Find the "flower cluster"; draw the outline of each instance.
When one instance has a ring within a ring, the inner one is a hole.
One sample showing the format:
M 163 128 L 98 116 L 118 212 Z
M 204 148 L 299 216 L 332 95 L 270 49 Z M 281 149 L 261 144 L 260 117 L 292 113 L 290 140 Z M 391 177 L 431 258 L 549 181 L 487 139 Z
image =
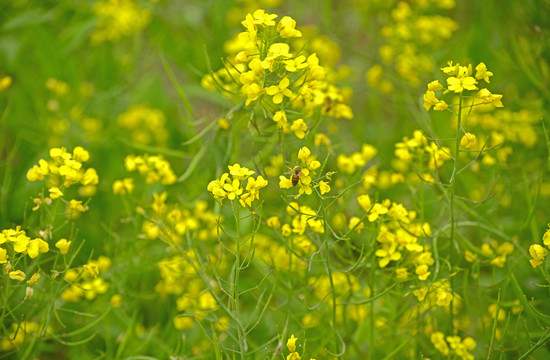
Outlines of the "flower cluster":
M 425 53 L 434 49 L 441 44 L 449 40 L 458 28 L 458 24 L 450 18 L 439 14 L 434 14 L 434 11 L 449 10 L 455 7 L 454 0 L 448 1 L 419 1 L 411 2 L 399 1 L 386 9 L 391 9 L 388 24 L 381 29 L 381 35 L 386 39 L 386 43 L 379 47 L 380 62 L 372 66 L 366 73 L 366 79 L 369 86 L 379 88 L 382 93 L 392 93 L 394 89 L 394 83 L 384 76 L 384 72 L 389 72 L 388 67 L 392 66 L 400 77 L 404 79 L 413 87 L 419 87 L 421 75 L 429 73 L 433 70 L 434 65 L 431 59 Z
M 339 170 L 347 174 L 352 174 L 358 169 L 362 169 L 371 160 L 377 155 L 378 151 L 374 146 L 367 144 L 363 144 L 360 152 L 358 151 L 354 152 L 348 156 L 342 153 L 338 155 L 337 160 L 337 165 Z
M 92 260 L 88 263 L 76 269 L 70 269 L 65 273 L 64 280 L 71 284 L 61 293 L 61 297 L 64 301 L 71 302 L 79 302 L 83 297 L 89 300 L 95 299 L 97 295 L 106 293 L 109 288 L 109 283 L 104 280 L 104 278 L 99 275 L 107 271 L 111 265 L 111 259 L 104 256 L 99 256 L 98 260 Z
M 43 203 L 50 205 L 54 200 L 64 197 L 64 191 L 74 184 L 78 183 L 82 185 L 79 190 L 80 195 L 85 196 L 91 196 L 95 194 L 97 185 L 99 180 L 96 170 L 92 168 L 85 169 L 82 164 L 90 159 L 89 153 L 81 147 L 77 145 L 71 154 L 63 147 L 50 149 L 50 160 L 40 159 L 38 164 L 29 169 L 26 176 L 29 181 L 44 181 L 48 189 L 49 196 L 44 196 L 34 199 L 35 206 L 33 210 L 38 210 Z M 73 217 L 77 216 L 88 209 L 81 201 L 73 199 L 68 201 L 68 213 Z
M 452 303 L 454 313 L 461 305 L 461 300 L 462 300 L 458 294 L 454 293 L 450 286 L 450 282 L 446 279 L 440 281 L 436 281 L 428 285 L 422 286 L 414 290 L 413 293 L 418 301 L 417 310 L 420 314 L 421 313 L 438 308 L 442 308 L 449 310 Z
M 328 193 L 331 189 L 328 182 L 330 179 L 330 174 L 326 175 L 324 180 L 317 181 L 314 183 L 312 179 L 312 175 L 315 175 L 315 171 L 321 167 L 321 164 L 306 146 L 299 149 L 298 156 L 301 166 L 296 166 L 292 169 L 291 174 L 288 178 L 283 175 L 279 175 L 279 187 L 282 189 L 289 189 L 295 186 L 299 186 L 298 190 L 299 194 L 296 196 L 298 197 L 303 194 L 310 195 L 313 193 L 313 188 L 318 187 L 321 195 Z
M 150 214 L 149 219 L 144 221 L 142 228 L 143 233 L 146 238 L 153 240 L 159 238 L 177 244 L 181 243 L 188 232 L 192 234 L 194 238 L 204 241 L 217 237 L 217 224 L 222 221 L 221 216 L 217 216 L 209 209 L 206 201 L 197 201 L 192 210 L 180 205 L 170 204 L 166 204 L 167 192 L 159 194 L 155 193 L 153 195 L 154 199 L 151 205 L 152 214 Z
M 545 258 L 548 254 L 548 250 L 542 246 L 538 244 L 532 244 L 529 248 L 529 253 L 531 257 L 530 262 L 533 268 L 543 264 Z M 546 247 L 550 248 L 550 229 L 548 229 L 542 237 L 543 243 Z
M 450 105 L 436 97 L 436 91 L 444 90 L 444 94 L 451 92 L 457 94 L 462 94 L 464 90 L 473 91 L 478 90 L 470 107 L 473 107 L 485 104 L 489 104 L 498 107 L 502 107 L 502 95 L 493 94 L 486 88 L 477 88 L 478 81 L 490 82 L 489 78 L 494 74 L 489 71 L 483 61 L 475 67 L 476 72 L 474 76 L 473 72 L 472 65 L 464 66 L 449 61 L 448 66 L 440 69 L 447 75 L 447 85 L 446 87 L 437 80 L 430 82 L 427 87 L 427 90 L 423 97 L 424 101 L 424 107 L 428 112 L 432 107 L 436 110 L 442 111 L 447 109 Z
M 408 267 L 414 267 L 418 279 L 422 281 L 426 280 L 430 274 L 429 266 L 433 265 L 434 261 L 428 245 L 418 243 L 419 238 L 424 238 L 431 235 L 431 229 L 428 223 L 422 223 L 415 221 L 417 212 L 408 210 L 401 204 L 385 200 L 380 203 L 373 203 L 368 194 L 359 195 L 357 200 L 361 208 L 366 212 L 365 216 L 369 222 L 380 222 L 377 238 L 379 246 L 375 252 L 380 267 L 385 269 L 392 261 L 396 262 L 396 274 L 398 278 L 405 280 L 409 275 Z M 361 231 L 363 223 L 358 219 L 350 223 L 350 230 Z
M 434 182 L 433 176 L 429 173 L 423 173 L 423 169 L 435 170 L 443 166 L 445 162 L 450 159 L 450 149 L 443 146 L 439 146 L 434 142 L 428 140 L 421 130 L 415 130 L 412 137 L 403 137 L 402 141 L 395 144 L 395 148 L 394 155 L 398 161 L 393 163 L 399 170 L 404 173 L 411 167 L 415 170 L 414 172 L 415 178 L 421 175 L 424 182 Z
M 129 155 L 125 158 L 125 169 L 130 172 L 136 171 L 145 177 L 146 184 L 152 184 L 159 181 L 163 185 L 170 185 L 176 182 L 177 178 L 173 171 L 169 162 L 161 155 L 146 155 L 141 156 Z M 123 190 L 119 188 L 121 187 L 117 184 L 118 191 L 130 193 L 129 190 L 133 188 L 130 184 L 124 184 L 123 182 L 122 186 Z
M 47 253 L 49 250 L 49 246 L 47 242 L 40 238 L 31 239 L 19 225 L 14 229 L 4 229 L 0 234 L 0 245 L 4 244 L 8 245 L 16 253 L 27 254 L 31 259 L 35 259 L 41 253 Z M 7 262 L 9 257 L 5 248 L 0 247 L 0 264 L 3 264 Z
M 296 345 L 296 341 L 299 339 L 292 334 L 290 338 L 287 341 L 287 347 L 291 354 L 287 355 L 286 360 L 300 360 L 301 358 L 300 354 L 297 352 Z M 316 360 L 312 358 L 311 358 L 310 360 Z
M 458 336 L 446 336 L 441 332 L 433 332 L 430 337 L 430 339 L 435 348 L 443 355 L 446 357 L 450 356 L 454 358 L 455 357 L 464 360 L 473 360 L 474 356 L 469 352 L 475 349 L 477 344 L 473 338 L 469 337 L 462 338 Z
M 290 112 L 284 109 L 293 109 L 292 114 L 304 113 L 311 116 L 316 109 L 320 109 L 322 114 L 337 118 L 353 118 L 353 113 L 347 103 L 349 99 L 349 93 L 333 85 L 326 75 L 328 70 L 320 65 L 319 59 L 315 53 L 309 55 L 301 51 L 295 52 L 287 42 L 277 42 L 285 39 L 302 37 L 302 33 L 296 29 L 296 21 L 287 15 L 276 23 L 277 14 L 267 14 L 264 9 L 260 9 L 248 14 L 242 24 L 245 30 L 238 35 L 231 47 L 236 54 L 230 61 L 232 65 L 204 77 L 202 83 L 203 87 L 213 90 L 219 89 L 226 94 L 240 94 L 236 97 L 239 102 L 244 100 L 247 106 L 260 102 L 272 114 L 271 118 L 284 133 L 292 131 L 300 138 L 304 138 L 308 129 L 308 125 L 303 117 L 297 116 L 290 125 L 287 116 Z
M 254 200 L 259 198 L 259 190 L 264 187 L 269 183 L 260 175 L 256 178 L 251 177 L 255 172 L 236 163 L 235 165 L 228 165 L 229 173 L 225 173 L 218 179 L 211 181 L 206 188 L 211 192 L 213 196 L 221 202 L 225 199 L 233 200 L 238 199 L 240 203 L 243 207 L 251 207 Z M 242 187 L 242 181 L 247 180 L 246 187 Z
M 145 9 L 141 9 L 131 0 L 105 0 L 96 2 L 93 7 L 93 11 L 99 18 L 97 22 L 96 27 L 91 35 L 91 41 L 95 44 L 99 44 L 105 42 L 117 42 L 121 37 L 130 36 L 141 31 L 149 24 L 151 16 L 150 11 Z
M 168 138 L 168 132 L 165 127 L 166 118 L 164 114 L 161 110 L 144 105 L 134 105 L 117 117 L 117 123 L 124 131 L 129 133 L 129 138 L 133 143 L 146 144 L 165 145 L 166 141 Z

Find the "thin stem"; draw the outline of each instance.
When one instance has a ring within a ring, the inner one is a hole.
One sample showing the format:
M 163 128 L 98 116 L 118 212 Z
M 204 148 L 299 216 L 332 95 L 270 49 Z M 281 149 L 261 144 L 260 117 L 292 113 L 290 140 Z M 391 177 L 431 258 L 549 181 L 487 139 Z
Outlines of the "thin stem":
M 453 170 L 450 182 L 450 252 L 449 256 L 450 270 L 450 281 L 451 291 L 453 295 L 450 306 L 450 329 L 454 334 L 454 315 L 453 311 L 454 305 L 454 288 L 455 290 L 454 281 L 454 264 L 455 230 L 455 218 L 454 205 L 455 189 L 456 173 L 458 168 L 459 152 L 461 121 L 463 98 L 461 93 L 459 100 L 459 105 L 457 119 L 457 126 L 455 142 L 455 154 L 453 164 Z
M 240 219 L 238 203 L 236 206 L 236 201 L 232 201 L 233 211 L 236 223 L 236 250 L 235 257 L 233 283 L 232 290 L 232 294 L 234 305 L 234 311 L 236 319 L 240 319 L 240 310 L 239 287 L 238 288 L 241 265 L 240 258 L 240 247 L 241 243 L 240 232 Z M 238 335 L 238 339 L 240 351 L 240 356 L 242 360 L 244 360 L 246 351 L 245 346 L 244 334 L 241 327 L 237 327 Z

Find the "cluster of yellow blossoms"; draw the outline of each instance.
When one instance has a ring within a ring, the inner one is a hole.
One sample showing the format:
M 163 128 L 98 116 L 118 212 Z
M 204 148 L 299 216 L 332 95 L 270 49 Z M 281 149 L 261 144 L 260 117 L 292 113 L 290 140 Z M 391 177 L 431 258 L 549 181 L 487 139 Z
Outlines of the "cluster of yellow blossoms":
M 458 336 L 446 336 L 441 332 L 433 332 L 430 337 L 430 339 L 435 348 L 443 355 L 447 357 L 459 358 L 463 360 L 473 360 L 474 356 L 469 352 L 475 349 L 477 344 L 473 338 L 469 337 L 462 338 Z
M 125 169 L 130 172 L 136 171 L 145 177 L 146 184 L 152 184 L 159 181 L 163 185 L 170 185 L 176 182 L 177 178 L 171 167 L 170 163 L 161 155 L 146 155 L 141 156 L 129 155 L 125 158 Z M 122 190 L 118 183 L 116 187 L 120 190 L 121 195 L 123 192 L 130 193 L 133 187 L 128 180 L 125 184 L 123 179 Z
M 371 160 L 377 155 L 378 151 L 376 148 L 371 145 L 367 144 L 363 144 L 360 152 L 358 151 L 354 152 L 348 156 L 342 153 L 338 155 L 337 160 L 337 166 L 339 170 L 347 174 L 353 174 L 357 169 L 361 169 L 366 166 L 369 161 Z
M 414 171 L 415 177 L 422 176 L 422 180 L 426 182 L 435 182 L 433 176 L 429 173 L 424 173 L 423 170 L 435 170 L 443 166 L 445 162 L 450 159 L 450 149 L 443 146 L 439 146 L 434 142 L 428 140 L 421 130 L 415 130 L 412 137 L 403 137 L 402 141 L 395 144 L 395 149 L 394 154 L 397 161 L 393 163 L 401 172 L 405 173 L 412 167 Z
M 532 244 L 529 249 L 529 253 L 531 257 L 530 262 L 533 268 L 535 268 L 543 263 L 545 258 L 548 254 L 548 250 L 542 246 L 538 244 Z M 548 229 L 543 236 L 543 244 L 550 248 L 550 229 Z
M 109 284 L 99 275 L 107 271 L 111 265 L 111 259 L 104 256 L 99 256 L 98 260 L 92 260 L 88 263 L 77 269 L 70 269 L 65 273 L 64 280 L 71 284 L 61 293 L 61 297 L 64 301 L 71 302 L 79 302 L 83 297 L 89 300 L 95 299 L 97 295 L 106 293 L 109 288 Z
M 308 127 L 304 119 L 298 116 L 290 125 L 287 118 L 289 112 L 284 110 L 292 108 L 294 113 L 312 115 L 315 109 L 321 109 L 322 114 L 337 118 L 353 118 L 353 113 L 347 103 L 350 95 L 335 86 L 326 78 L 327 70 L 319 64 L 319 59 L 315 53 L 309 55 L 303 52 L 293 53 L 289 44 L 285 42 L 274 42 L 278 39 L 300 38 L 303 34 L 295 28 L 296 22 L 290 16 L 285 16 L 277 24 L 275 20 L 279 15 L 266 13 L 265 10 L 259 9 L 247 15 L 242 24 L 246 31 L 240 33 L 232 48 L 237 54 L 230 60 L 231 64 L 212 74 L 206 75 L 201 82 L 204 87 L 213 90 L 218 89 L 227 95 L 240 94 L 236 97 L 239 102 L 244 100 L 247 106 L 259 101 L 272 114 L 271 118 L 283 132 L 294 131 L 297 137 L 304 138 Z
M 228 165 L 229 173 L 223 173 L 220 179 L 213 180 L 208 184 L 207 189 L 211 192 L 213 196 L 221 202 L 225 199 L 233 200 L 237 199 L 243 207 L 251 207 L 254 200 L 259 198 L 259 190 L 264 187 L 269 183 L 260 175 L 256 178 L 251 177 L 255 172 L 245 167 L 241 167 L 237 162 L 235 165 Z M 241 183 L 245 180 L 247 180 L 246 188 L 243 188 Z
M 418 243 L 419 238 L 424 238 L 431 235 L 431 229 L 428 223 L 415 222 L 416 216 L 416 211 L 409 211 L 401 204 L 385 200 L 380 203 L 373 203 L 368 194 L 359 195 L 357 200 L 361 208 L 366 212 L 366 216 L 369 222 L 380 221 L 377 237 L 379 247 L 375 252 L 380 267 L 385 268 L 392 261 L 397 262 L 396 275 L 399 279 L 406 280 L 409 276 L 408 265 L 415 266 L 415 272 L 419 280 L 424 281 L 430 276 L 429 266 L 433 265 L 434 261 L 428 245 L 422 245 Z M 351 230 L 360 232 L 365 224 L 358 218 L 352 218 L 349 225 Z
M 196 201 L 193 211 L 182 206 L 166 204 L 167 192 L 159 194 L 153 193 L 154 200 L 151 206 L 152 212 L 150 218 L 143 223 L 142 230 L 146 238 L 153 240 L 158 238 L 178 244 L 182 242 L 186 234 L 190 232 L 194 238 L 205 241 L 216 237 L 218 228 L 217 226 L 222 220 L 221 216 L 217 216 L 209 209 L 206 201 Z
M 454 9 L 455 5 L 455 0 L 448 0 L 444 1 L 415 1 L 409 2 L 403 1 L 383 2 L 389 5 L 385 9 L 391 9 L 388 24 L 381 29 L 380 33 L 386 39 L 386 43 L 379 47 L 379 57 L 381 61 L 370 68 L 366 74 L 367 83 L 372 87 L 377 87 L 384 93 L 392 93 L 394 89 L 394 84 L 384 76 L 385 68 L 392 66 L 397 74 L 412 86 L 417 88 L 421 83 L 421 75 L 432 72 L 434 65 L 429 56 L 424 55 L 450 39 L 452 35 L 458 28 L 458 24 L 450 18 L 439 14 L 434 14 L 434 11 Z
M 437 80 L 430 82 L 427 87 L 428 88 L 423 97 L 424 101 L 424 108 L 429 111 L 433 105 L 434 110 L 442 111 L 446 109 L 450 106 L 445 101 L 437 99 L 435 91 L 445 90 L 444 94 L 451 92 L 457 94 L 462 94 L 464 90 L 472 91 L 477 90 L 474 100 L 470 106 L 472 107 L 484 104 L 490 104 L 496 107 L 502 107 L 502 95 L 493 94 L 486 88 L 478 89 L 477 85 L 479 81 L 483 80 L 487 83 L 491 83 L 489 79 L 494 74 L 487 69 L 486 65 L 482 62 L 475 67 L 476 72 L 474 77 L 473 72 L 472 65 L 464 66 L 449 61 L 448 66 L 440 69 L 447 75 L 447 88 Z M 476 104 L 475 100 L 479 101 Z
M 114 42 L 118 41 L 121 37 L 130 36 L 141 31 L 149 24 L 151 16 L 150 11 L 145 9 L 141 9 L 131 0 L 107 0 L 96 2 L 93 7 L 93 11 L 99 18 L 97 22 L 96 27 L 91 35 L 91 40 L 94 44 L 98 44 L 109 41 Z
M 22 346 L 27 335 L 34 337 L 39 335 L 37 334 L 43 334 L 43 329 L 39 323 L 30 321 L 22 321 L 18 323 L 14 323 L 10 326 L 11 330 L 0 342 L 0 349 L 6 351 L 12 351 L 16 349 L 21 349 Z M 49 326 L 46 330 L 46 334 L 51 334 L 52 330 Z
M 299 186 L 298 189 L 299 194 L 296 196 L 298 197 L 303 194 L 310 195 L 313 193 L 313 188 L 318 187 L 322 196 L 331 190 L 329 183 L 323 180 L 319 181 L 315 184 L 313 184 L 312 175 L 315 175 L 315 171 L 321 167 L 321 164 L 306 146 L 299 149 L 298 156 L 301 166 L 296 166 L 292 169 L 291 174 L 288 178 L 283 175 L 279 175 L 279 187 L 282 189 L 289 189 L 295 186 Z M 325 180 L 330 180 L 330 174 L 326 174 Z
M 290 338 L 287 341 L 287 347 L 291 354 L 287 355 L 286 360 L 300 360 L 301 358 L 300 354 L 296 351 L 296 341 L 299 339 L 292 334 Z M 310 360 L 316 360 L 312 358 L 311 358 Z
M 54 200 L 61 198 L 65 195 L 64 191 L 72 185 L 78 183 L 82 185 L 79 190 L 80 195 L 85 196 L 90 196 L 96 193 L 96 186 L 99 180 L 96 170 L 92 168 L 84 169 L 83 163 L 89 161 L 89 154 L 83 147 L 78 146 L 74 148 L 72 155 L 64 147 L 58 148 L 52 148 L 49 153 L 51 160 L 40 159 L 38 164 L 29 169 L 26 176 L 29 181 L 45 181 L 50 196 L 44 196 L 34 199 L 35 206 L 33 210 L 38 210 L 43 203 L 49 205 Z M 89 209 L 81 201 L 73 199 L 68 201 L 68 213 L 72 218 Z
M 144 105 L 134 105 L 121 114 L 117 118 L 117 123 L 124 131 L 129 133 L 129 138 L 133 143 L 146 144 L 165 145 L 166 141 L 168 138 L 168 132 L 165 127 L 166 118 L 164 114 L 161 110 Z

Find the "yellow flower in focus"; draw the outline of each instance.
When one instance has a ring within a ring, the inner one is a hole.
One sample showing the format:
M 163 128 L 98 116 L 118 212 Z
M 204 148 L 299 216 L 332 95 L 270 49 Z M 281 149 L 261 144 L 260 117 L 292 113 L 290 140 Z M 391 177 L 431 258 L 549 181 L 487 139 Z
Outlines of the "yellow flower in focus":
M 290 97 L 292 96 L 292 91 L 287 87 L 290 85 L 290 81 L 287 76 L 280 81 L 278 85 L 274 85 L 267 88 L 265 90 L 268 95 L 273 96 L 273 103 L 276 104 L 280 104 L 283 100 L 283 96 Z
M 329 184 L 323 181 L 320 181 L 318 185 L 316 186 L 318 186 L 321 193 L 321 195 L 323 195 L 329 192 L 330 192 L 331 189 Z
M 451 77 L 447 78 L 447 82 L 449 91 L 453 91 L 456 93 L 460 93 L 464 91 L 462 90 L 475 90 L 478 88 L 475 86 L 477 82 L 474 77 L 469 76 L 467 76 L 462 78 L 456 77 Z

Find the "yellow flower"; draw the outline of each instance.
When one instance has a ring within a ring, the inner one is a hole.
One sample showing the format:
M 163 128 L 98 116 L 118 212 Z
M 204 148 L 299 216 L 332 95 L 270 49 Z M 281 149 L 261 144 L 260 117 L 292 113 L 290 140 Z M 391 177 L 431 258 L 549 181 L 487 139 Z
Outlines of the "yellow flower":
M 365 194 L 358 196 L 357 200 L 362 209 L 366 212 L 368 212 L 371 210 L 372 204 L 370 197 L 366 194 Z
M 274 85 L 269 87 L 265 90 L 268 95 L 273 96 L 273 103 L 276 104 L 280 104 L 283 100 L 283 96 L 289 97 L 292 96 L 292 91 L 288 89 L 289 83 L 290 85 L 290 81 L 287 76 L 279 82 L 279 85 Z
M 266 13 L 264 9 L 258 9 L 252 14 L 253 18 L 253 23 L 259 25 L 274 26 L 276 22 L 273 20 L 279 16 L 275 14 L 270 14 Z
M 319 186 L 319 189 L 321 193 L 321 195 L 325 195 L 323 194 L 330 192 L 331 189 L 329 184 L 321 180 L 317 186 Z
M 483 79 L 485 82 L 490 83 L 489 78 L 490 76 L 494 76 L 492 72 L 488 71 L 486 65 L 482 62 L 476 66 L 476 72 L 475 77 L 478 81 L 479 80 Z
M 37 257 L 39 253 L 47 253 L 49 250 L 49 244 L 43 240 L 39 238 L 37 238 L 31 241 L 30 241 L 27 247 L 27 252 L 29 256 L 33 259 Z
M 115 181 L 112 186 L 113 192 L 113 194 L 118 195 L 124 195 L 132 193 L 134 189 L 134 182 L 133 178 L 123 178 L 125 179 Z
M 548 255 L 548 250 L 537 244 L 534 244 L 530 246 L 529 251 L 530 256 L 531 255 L 532 259 L 530 259 L 530 262 L 533 268 L 535 268 L 540 265 L 544 262 L 544 258 Z
M 308 129 L 307 125 L 306 124 L 303 119 L 296 119 L 290 127 L 291 131 L 294 131 L 296 136 L 301 139 L 305 138 L 305 133 Z
M 292 179 L 290 178 L 286 178 L 286 177 L 282 175 L 278 178 L 280 179 L 279 186 L 282 189 L 289 189 L 293 187 Z
M 435 92 L 431 90 L 427 90 L 423 97 L 424 103 L 423 105 L 426 110 L 429 111 L 431 107 L 438 104 L 440 102 L 439 101 L 435 96 Z
M 475 135 L 470 133 L 466 133 L 462 138 L 460 144 L 466 148 L 468 149 L 473 145 L 476 143 L 476 137 Z
M 3 248 L 0 247 L 0 264 L 4 264 L 9 260 L 7 260 L 9 256 L 7 254 L 7 250 Z
M 281 129 L 285 128 L 288 123 L 287 122 L 287 117 L 285 111 L 281 110 L 282 111 L 277 111 L 274 115 L 273 119 L 276 123 L 277 121 L 277 126 L 280 130 Z
M 8 275 L 11 279 L 19 281 L 24 281 L 26 277 L 25 273 L 20 270 L 15 270 L 17 271 L 10 271 Z
M 501 100 L 503 96 L 504 95 L 496 94 L 492 94 L 488 89 L 484 88 L 483 87 L 476 95 L 476 97 L 480 99 L 485 104 L 491 104 L 495 106 L 496 107 L 503 107 L 502 101 Z
M 455 92 L 456 93 L 461 93 L 464 89 L 467 90 L 475 90 L 478 88 L 474 85 L 478 83 L 477 82 L 476 79 L 470 76 L 468 76 L 461 78 L 455 77 L 451 77 L 447 78 L 448 89 Z
M 291 353 L 296 351 L 296 342 L 298 338 L 295 337 L 293 333 L 291 336 L 292 337 L 288 339 L 287 343 L 287 347 Z
M 420 265 L 416 268 L 415 272 L 418 276 L 419 280 L 426 280 L 431 273 L 432 272 L 428 271 L 428 266 L 424 264 L 422 265 Z
M 71 241 L 66 241 L 68 240 L 63 238 L 56 242 L 55 246 L 60 250 L 61 254 L 66 255 L 70 247 L 71 243 Z
M 299 149 L 298 157 L 303 163 L 307 163 L 310 155 L 311 155 L 311 151 L 306 147 L 303 147 Z
M 301 37 L 302 37 L 302 33 L 299 31 L 295 29 L 296 24 L 295 20 L 288 16 L 284 16 L 279 22 L 277 28 L 277 30 L 282 38 Z
M 58 187 L 54 186 L 54 187 L 49 188 L 50 198 L 55 200 L 63 196 L 64 195 L 63 193 Z

